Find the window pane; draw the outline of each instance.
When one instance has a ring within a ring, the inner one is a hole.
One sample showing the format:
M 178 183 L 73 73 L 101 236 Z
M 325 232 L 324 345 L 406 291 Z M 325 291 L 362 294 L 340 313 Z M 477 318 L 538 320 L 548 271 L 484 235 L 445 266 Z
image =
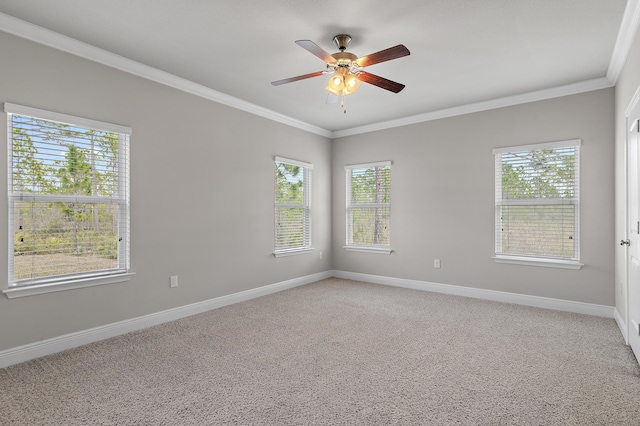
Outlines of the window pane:
M 390 231 L 389 227 L 390 221 L 390 207 L 377 207 L 369 208 L 355 207 L 351 209 L 351 227 L 352 243 L 356 245 L 384 245 L 388 246 L 390 243 Z
M 12 160 L 13 172 L 12 179 L 12 193 L 25 193 L 72 195 L 113 196 L 118 194 L 118 149 L 119 139 L 117 134 L 77 127 L 29 117 L 12 115 Z
M 276 203 L 295 203 L 304 204 L 304 168 L 299 166 L 282 163 L 276 163 Z
M 43 202 L 15 201 L 14 205 L 13 218 L 14 264 L 14 280 L 19 280 L 114 269 L 118 269 L 118 234 L 119 206 L 115 204 Z
M 538 255 L 552 257 L 575 258 L 575 205 L 526 205 L 524 206 L 503 206 L 501 210 L 501 236 L 503 253 L 522 255 Z
M 48 277 L 81 279 L 88 274 L 129 270 L 129 221 L 128 134 L 107 130 L 119 128 L 128 133 L 129 128 L 78 118 L 84 125 L 64 124 L 73 122 L 73 117 L 16 105 L 4 104 L 8 119 L 9 159 L 10 172 L 8 186 L 10 215 L 9 226 L 9 285 L 31 285 L 33 279 L 43 283 Z
M 353 204 L 370 203 L 390 203 L 390 167 L 376 167 L 356 169 L 352 169 L 351 176 L 351 199 Z
M 276 207 L 275 211 L 276 223 L 276 241 L 275 245 L 277 250 L 300 247 L 305 246 L 305 225 L 307 221 L 306 209 L 302 207 L 300 208 L 282 208 Z
M 306 167 L 293 160 L 291 163 L 280 161 L 275 161 L 275 252 L 280 251 L 309 248 L 311 244 L 310 203 L 311 165 Z
M 502 153 L 502 199 L 546 199 L 573 198 L 575 194 L 574 184 L 575 180 L 575 147 L 571 146 L 566 148 L 545 149 L 526 152 Z
M 502 148 L 496 150 L 496 254 L 557 258 L 571 260 L 579 260 L 579 232 L 578 228 L 579 206 L 579 162 L 580 140 L 544 143 L 537 146 Z

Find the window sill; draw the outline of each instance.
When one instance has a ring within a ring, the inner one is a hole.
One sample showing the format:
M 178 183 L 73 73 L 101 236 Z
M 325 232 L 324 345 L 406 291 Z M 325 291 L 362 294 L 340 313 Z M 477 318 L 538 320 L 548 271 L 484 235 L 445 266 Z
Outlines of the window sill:
M 8 299 L 34 295 L 61 291 L 114 283 L 129 281 L 135 273 L 121 273 L 112 275 L 86 278 L 80 279 L 61 281 L 30 285 L 12 287 L 2 291 Z
M 578 270 L 585 265 L 577 261 L 532 257 L 496 255 L 494 259 L 496 263 L 501 263 L 521 265 L 534 266 L 557 268 Z
M 382 254 L 391 254 L 393 250 L 387 247 L 364 246 L 354 246 L 348 245 L 350 246 L 342 246 L 346 251 L 363 252 L 375 253 Z
M 315 250 L 314 248 L 305 248 L 301 249 L 293 249 L 278 251 L 273 253 L 274 257 L 279 258 L 277 257 L 282 257 L 298 255 L 309 253 Z

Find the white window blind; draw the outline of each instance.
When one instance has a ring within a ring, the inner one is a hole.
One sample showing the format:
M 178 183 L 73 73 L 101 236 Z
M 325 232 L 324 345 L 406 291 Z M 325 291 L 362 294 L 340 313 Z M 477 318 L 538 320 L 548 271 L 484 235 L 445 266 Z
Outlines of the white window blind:
M 311 176 L 312 164 L 280 157 L 275 157 L 275 254 L 279 254 L 311 248 Z
M 580 139 L 525 146 L 495 149 L 496 225 L 496 255 L 526 257 L 575 261 L 579 260 L 579 164 Z
M 71 281 L 112 275 L 129 271 L 129 137 L 131 130 L 126 127 L 5 103 L 8 127 L 9 287 L 15 287 Z
M 390 221 L 391 161 L 345 166 L 346 178 L 346 247 L 355 247 L 390 248 Z

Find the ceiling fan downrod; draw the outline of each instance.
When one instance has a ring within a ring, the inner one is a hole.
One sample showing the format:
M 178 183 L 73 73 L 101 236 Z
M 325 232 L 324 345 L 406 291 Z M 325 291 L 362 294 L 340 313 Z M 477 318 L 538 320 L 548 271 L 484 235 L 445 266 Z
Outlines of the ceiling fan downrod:
M 351 36 L 344 34 L 340 34 L 335 36 L 334 35 L 333 41 L 340 51 L 344 51 L 347 48 L 351 41 Z

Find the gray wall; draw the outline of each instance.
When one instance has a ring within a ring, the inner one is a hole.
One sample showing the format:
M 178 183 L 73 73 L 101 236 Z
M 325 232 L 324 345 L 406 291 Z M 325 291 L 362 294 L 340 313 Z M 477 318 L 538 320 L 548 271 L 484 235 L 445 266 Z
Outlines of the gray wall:
M 330 242 L 331 235 L 330 182 L 331 140 L 264 119 L 0 32 L 0 50 L 4 59 L 0 68 L 0 102 L 9 102 L 129 126 L 134 130 L 131 140 L 131 267 L 136 274 L 130 282 L 12 299 L 0 295 L 0 350 L 266 285 L 331 269 Z M 273 257 L 274 154 L 314 163 L 312 201 L 314 254 L 277 258 Z M 0 245 L 0 275 L 6 277 L 7 243 Z M 7 162 L 0 162 L 0 188 L 7 188 Z M 7 223 L 7 200 L 0 196 L 0 223 Z M 171 290 L 169 286 L 169 275 L 179 275 L 180 286 Z M 0 120 L 1 139 L 5 142 L 6 120 Z M 0 225 L 0 241 L 7 241 L 7 228 Z M 0 143 L 0 158 L 6 158 L 6 143 Z M 325 251 L 324 261 L 319 259 L 318 251 Z
M 333 140 L 333 237 L 334 269 L 346 271 L 511 292 L 614 306 L 613 187 L 613 123 L 614 89 L 597 91 L 353 136 Z M 582 138 L 581 160 L 581 260 L 585 265 L 580 271 L 528 266 L 496 264 L 492 257 L 494 250 L 494 159 L 491 148 L 570 139 Z M 345 208 L 344 165 L 392 159 L 391 186 L 391 245 L 394 252 L 388 255 L 344 251 L 345 233 Z M 442 269 L 433 269 L 434 258 L 442 259 Z
M 627 234 L 626 223 L 626 199 L 627 195 L 626 176 L 626 159 L 625 155 L 627 130 L 625 112 L 635 92 L 640 85 L 640 34 L 637 34 L 627 57 L 622 71 L 618 79 L 615 90 L 615 233 L 612 237 L 612 243 L 625 239 Z M 626 251 L 623 247 L 617 246 L 615 253 L 616 308 L 623 321 L 627 321 L 627 278 Z
M 136 274 L 130 282 L 13 299 L 0 298 L 0 351 L 25 344 L 331 269 L 537 295 L 609 305 L 614 305 L 613 248 L 613 89 L 517 106 L 338 139 L 334 141 L 258 117 L 0 32 L 0 51 L 6 59 L 0 68 L 0 100 L 133 127 L 131 149 L 132 235 L 132 269 Z M 495 264 L 493 260 L 493 147 L 582 138 L 582 260 L 587 266 L 578 271 Z M 392 255 L 344 252 L 344 239 L 344 165 L 392 159 Z M 273 155 L 313 162 L 313 254 L 275 259 L 273 255 Z M 0 244 L 0 264 L 6 275 L 7 244 Z M 0 223 L 6 222 L 7 197 L 0 197 Z M 6 162 L 0 161 L 0 188 L 6 188 Z M 180 276 L 180 287 L 169 289 L 169 275 Z M 0 242 L 7 239 L 7 226 L 0 226 Z M 433 258 L 442 258 L 442 269 L 433 269 Z M 0 158 L 6 158 L 6 143 L 1 143 Z M 6 134 L 6 122 L 0 119 L 0 134 Z

